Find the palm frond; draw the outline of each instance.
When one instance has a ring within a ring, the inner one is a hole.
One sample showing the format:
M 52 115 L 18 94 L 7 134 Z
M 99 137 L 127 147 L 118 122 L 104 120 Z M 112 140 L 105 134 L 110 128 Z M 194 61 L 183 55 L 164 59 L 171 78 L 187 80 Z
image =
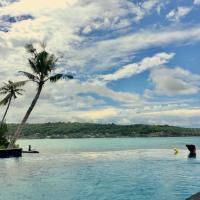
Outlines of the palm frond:
M 70 74 L 64 74 L 63 77 L 63 79 L 74 79 L 74 76 Z
M 49 82 L 56 82 L 61 79 L 62 79 L 63 75 L 64 74 L 55 74 L 57 75 L 50 76 L 49 80 L 51 81 Z
M 45 41 L 41 42 L 40 41 L 40 45 L 43 49 L 44 51 L 47 45 Z
M 14 83 L 13 82 L 9 80 L 8 82 L 10 85 Z
M 38 52 L 37 59 L 37 65 L 39 72 L 45 76 L 47 76 L 50 71 L 50 67 L 51 66 L 47 65 L 47 60 L 49 55 L 48 52 L 44 51 L 43 51 L 39 53 Z
M 29 65 L 31 68 L 33 72 L 32 76 L 33 75 L 36 75 L 36 73 L 39 80 L 41 77 L 44 79 L 49 77 L 53 70 L 55 70 L 56 63 L 58 59 L 52 54 L 46 51 L 46 43 L 41 43 L 42 51 L 38 52 L 36 50 L 33 45 L 34 44 L 27 44 L 25 47 L 28 52 L 32 54 L 32 56 L 28 59 Z M 26 75 L 29 79 L 33 80 L 33 76 L 32 79 L 27 73 Z
M 33 74 L 32 74 L 28 72 L 22 71 L 20 71 L 18 72 L 22 74 L 30 80 L 36 82 L 37 82 L 38 78 L 38 77 Z
M 56 56 L 52 54 L 50 55 L 49 55 L 46 61 L 46 65 L 50 66 L 51 70 L 53 70 L 57 61 L 58 61 L 58 58 L 54 57 Z
M 58 74 L 54 75 L 49 78 L 50 82 L 57 82 L 58 80 L 65 79 L 73 79 L 73 76 L 68 74 Z
M 15 89 L 16 92 L 24 92 L 26 90 L 22 89 L 18 88 L 20 89 Z
M 0 91 L 7 91 L 8 89 L 8 88 L 4 86 L 0 88 Z
M 14 99 L 18 98 L 17 97 L 16 92 L 14 92 L 13 95 Z
M 5 106 L 8 102 L 11 97 L 11 94 L 8 94 L 4 99 L 0 101 L 0 106 Z
M 15 93 L 19 95 L 23 95 L 22 92 L 26 91 L 22 89 L 17 89 L 16 88 Z
M 25 49 L 26 49 L 28 53 L 35 54 L 36 53 L 36 49 L 34 48 L 33 44 L 29 43 L 25 45 Z
M 0 95 L 4 95 L 8 93 L 8 91 L 0 91 Z
M 37 66 L 35 62 L 35 59 L 28 59 L 29 63 L 30 66 L 33 72 L 37 74 L 39 73 Z
M 16 92 L 16 94 L 20 95 L 24 95 L 20 92 Z
M 12 85 L 14 89 L 16 89 L 20 87 L 22 87 L 28 82 L 26 81 L 19 81 L 17 82 L 12 82 Z

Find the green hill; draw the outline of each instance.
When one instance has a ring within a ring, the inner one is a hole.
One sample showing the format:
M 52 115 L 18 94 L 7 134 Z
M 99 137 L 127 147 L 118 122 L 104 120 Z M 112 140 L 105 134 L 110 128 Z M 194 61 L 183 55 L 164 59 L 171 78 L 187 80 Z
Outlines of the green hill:
M 33 124 L 27 124 L 23 130 L 21 138 L 92 138 L 115 137 L 154 137 L 159 136 L 157 137 L 172 136 L 200 136 L 200 128 L 184 128 L 172 126 L 164 125 L 146 125 L 142 124 L 126 125 L 106 124 L 84 123 L 69 123 L 71 122 L 65 123 L 59 122 L 57 123 Z M 11 135 L 13 134 L 17 127 L 17 124 L 9 124 L 8 127 L 9 131 L 8 134 Z

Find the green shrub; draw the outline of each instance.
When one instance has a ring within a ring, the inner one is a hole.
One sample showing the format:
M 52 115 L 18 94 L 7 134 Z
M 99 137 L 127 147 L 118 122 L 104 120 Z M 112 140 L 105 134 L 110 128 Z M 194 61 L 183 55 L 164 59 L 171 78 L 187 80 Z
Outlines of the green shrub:
M 6 140 L 6 136 L 7 130 L 8 132 L 7 125 L 5 123 L 1 123 L 0 126 L 0 149 L 4 149 L 7 148 L 7 147 L 9 143 L 7 139 Z

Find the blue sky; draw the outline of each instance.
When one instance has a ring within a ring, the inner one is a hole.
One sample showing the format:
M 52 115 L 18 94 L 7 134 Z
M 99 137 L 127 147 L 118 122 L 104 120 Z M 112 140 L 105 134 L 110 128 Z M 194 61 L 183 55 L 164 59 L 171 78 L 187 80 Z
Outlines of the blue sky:
M 70 121 L 130 124 L 136 123 L 155 124 L 166 124 L 191 127 L 200 127 L 200 108 L 199 95 L 200 79 L 199 61 L 200 53 L 200 0 L 107 0 L 50 0 L 46 1 L 36 0 L 2 0 L 0 4 L 0 58 L 1 62 L 0 75 L 2 82 L 10 79 L 15 80 L 23 80 L 17 72 L 21 70 L 28 70 L 27 56 L 23 46 L 28 42 L 32 42 L 37 46 L 39 41 L 46 41 L 48 50 L 61 57 L 58 64 L 58 71 L 71 72 L 75 75 L 75 79 L 71 81 L 62 81 L 54 85 L 50 84 L 46 86 L 35 110 L 30 118 L 30 122 Z M 26 94 L 14 102 L 7 118 L 8 122 L 19 122 L 35 94 L 35 85 L 29 84 L 26 88 Z M 5 108 L 1 108 L 1 116 Z

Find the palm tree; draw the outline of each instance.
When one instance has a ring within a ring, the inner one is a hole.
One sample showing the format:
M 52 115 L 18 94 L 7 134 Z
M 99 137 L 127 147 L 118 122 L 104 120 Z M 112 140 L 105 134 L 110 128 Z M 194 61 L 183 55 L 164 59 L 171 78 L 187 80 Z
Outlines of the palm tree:
M 12 100 L 13 98 L 16 99 L 17 97 L 17 95 L 22 95 L 22 93 L 24 90 L 20 88 L 23 87 L 25 85 L 26 81 L 22 81 L 16 82 L 8 81 L 8 83 L 4 83 L 4 86 L 0 88 L 0 95 L 6 95 L 0 102 L 0 106 L 6 106 L 7 104 L 7 107 L 2 119 L 1 124 L 3 124 L 8 111 Z
M 13 137 L 12 137 L 9 145 L 8 148 L 13 148 L 17 139 L 18 139 L 25 124 L 36 104 L 39 98 L 44 85 L 48 81 L 55 83 L 56 82 L 61 79 L 73 79 L 73 76 L 69 74 L 64 74 L 60 73 L 56 74 L 54 72 L 56 68 L 56 64 L 58 60 L 54 55 L 47 52 L 45 48 L 46 45 L 44 44 L 41 45 L 42 49 L 39 53 L 32 44 L 27 44 L 25 47 L 27 51 L 32 56 L 27 60 L 29 61 L 29 65 L 32 71 L 32 73 L 21 71 L 19 72 L 26 77 L 31 81 L 37 84 L 37 91 L 35 96 L 23 119 L 22 119 L 21 123 L 18 127 Z

